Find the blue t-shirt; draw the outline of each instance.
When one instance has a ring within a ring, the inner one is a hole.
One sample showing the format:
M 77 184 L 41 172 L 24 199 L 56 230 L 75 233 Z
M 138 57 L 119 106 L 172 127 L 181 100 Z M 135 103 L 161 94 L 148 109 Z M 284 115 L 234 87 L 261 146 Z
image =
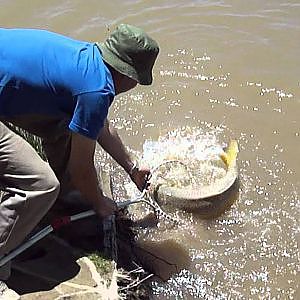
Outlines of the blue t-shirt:
M 113 80 L 110 72 L 102 60 L 101 53 L 96 44 L 72 39 L 49 31 L 33 29 L 0 29 L 0 118 L 7 118 L 28 115 L 41 115 L 58 117 L 70 119 L 69 129 L 92 139 L 96 139 L 102 127 L 107 116 L 109 107 L 115 95 Z

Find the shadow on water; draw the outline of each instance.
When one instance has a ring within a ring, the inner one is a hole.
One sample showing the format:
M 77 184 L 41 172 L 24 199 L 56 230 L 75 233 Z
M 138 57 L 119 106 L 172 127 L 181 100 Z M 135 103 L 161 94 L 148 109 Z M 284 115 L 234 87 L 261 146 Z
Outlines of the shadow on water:
M 135 248 L 135 252 L 141 263 L 145 269 L 152 273 L 156 275 L 157 278 L 163 281 L 167 281 L 172 275 L 177 274 L 183 269 L 189 268 L 191 261 L 188 251 L 179 243 L 172 239 L 160 241 L 159 242 L 153 241 L 145 241 L 139 242 Z

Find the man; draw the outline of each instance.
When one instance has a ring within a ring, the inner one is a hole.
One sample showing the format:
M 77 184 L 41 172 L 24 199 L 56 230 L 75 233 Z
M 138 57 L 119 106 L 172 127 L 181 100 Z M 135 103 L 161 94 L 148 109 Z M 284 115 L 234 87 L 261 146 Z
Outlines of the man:
M 51 207 L 62 190 L 69 189 L 70 185 L 81 193 L 82 197 L 91 205 L 100 217 L 108 216 L 116 210 L 116 204 L 102 193 L 94 166 L 94 150 L 97 142 L 123 167 L 140 190 L 144 188 L 149 171 L 146 167 L 139 169 L 131 159 L 117 133 L 112 127 L 107 119 L 108 110 L 115 96 L 134 88 L 137 84 L 148 85 L 152 84 L 152 69 L 159 51 L 157 43 L 142 30 L 133 26 L 120 24 L 104 43 L 98 44 L 74 40 L 58 34 L 42 30 L 28 29 L 0 29 L 0 181 L 1 189 L 4 193 L 0 205 L 0 257 L 9 252 L 19 245 Z M 49 164 L 43 161 L 29 144 L 6 126 L 7 121 L 42 138 L 44 148 Z M 9 275 L 4 267 L 0 271 L 0 280 L 6 280 Z

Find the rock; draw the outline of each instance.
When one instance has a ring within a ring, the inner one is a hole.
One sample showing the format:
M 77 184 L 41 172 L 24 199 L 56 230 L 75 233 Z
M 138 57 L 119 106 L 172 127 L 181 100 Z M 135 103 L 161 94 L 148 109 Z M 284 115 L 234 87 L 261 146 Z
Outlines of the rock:
M 78 258 L 75 250 L 62 240 L 52 235 L 50 235 L 16 258 L 12 265 L 13 266 L 12 275 L 8 282 L 8 286 L 16 291 L 21 296 L 21 300 L 41 299 L 48 300 L 57 299 L 55 300 L 64 299 L 72 300 L 83 299 L 101 299 L 106 294 L 107 288 L 105 280 L 99 275 L 94 264 L 89 258 L 85 257 Z

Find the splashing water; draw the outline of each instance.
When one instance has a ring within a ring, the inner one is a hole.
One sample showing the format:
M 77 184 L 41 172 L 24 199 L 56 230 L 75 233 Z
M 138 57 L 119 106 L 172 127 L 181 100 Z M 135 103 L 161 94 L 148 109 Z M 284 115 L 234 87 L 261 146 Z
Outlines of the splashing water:
M 154 170 L 153 174 L 155 183 L 158 184 L 164 183 L 170 186 L 175 186 L 180 187 L 189 185 L 197 187 L 210 184 L 219 178 L 223 177 L 226 172 L 225 166 L 220 158 L 220 154 L 224 152 L 220 144 L 214 131 L 204 131 L 200 129 L 183 128 L 175 130 L 170 132 L 166 135 L 162 136 L 156 141 L 147 140 L 144 144 L 142 162 Z

